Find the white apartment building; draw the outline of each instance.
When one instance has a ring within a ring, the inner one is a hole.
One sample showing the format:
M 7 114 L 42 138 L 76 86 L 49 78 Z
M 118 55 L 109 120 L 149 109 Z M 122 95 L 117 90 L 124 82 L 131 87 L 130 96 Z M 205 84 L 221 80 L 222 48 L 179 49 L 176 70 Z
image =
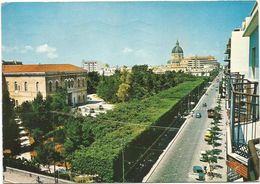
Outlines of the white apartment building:
M 234 29 L 234 31 L 232 31 L 231 40 L 231 54 L 230 58 L 232 62 L 230 64 L 230 72 L 239 72 L 240 74 L 244 74 L 246 78 L 248 77 L 249 65 L 248 66 L 249 60 L 249 37 L 243 37 L 245 24 L 246 25 L 247 25 L 249 20 L 249 17 L 247 17 L 243 23 L 242 26 L 242 28 Z

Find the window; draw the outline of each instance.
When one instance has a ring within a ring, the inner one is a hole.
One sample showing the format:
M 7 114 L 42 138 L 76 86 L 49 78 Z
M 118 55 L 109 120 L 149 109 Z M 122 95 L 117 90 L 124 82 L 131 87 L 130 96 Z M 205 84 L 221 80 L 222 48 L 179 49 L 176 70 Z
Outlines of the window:
M 64 81 L 65 85 L 65 88 L 67 88 L 68 84 L 67 85 L 67 80 Z
M 6 85 L 8 91 L 9 89 L 9 82 L 7 80 Z
M 56 90 L 57 90 L 59 86 L 59 82 L 57 81 L 56 80 L 55 85 Z
M 71 82 L 72 81 L 68 80 L 68 88 L 71 88 Z
M 28 85 L 26 81 L 24 84 L 24 91 L 28 91 Z
M 36 82 L 36 92 L 39 92 L 39 82 Z
M 85 80 L 83 78 L 82 83 L 83 88 L 85 85 Z
M 254 48 L 256 47 L 252 48 L 252 68 L 253 78 L 255 78 L 255 69 L 256 55 L 256 48 Z
M 80 87 L 80 79 L 78 79 L 78 87 Z
M 85 95 L 83 95 L 83 102 L 85 102 Z
M 49 86 L 49 92 L 52 92 L 52 84 L 51 80 L 48 84 Z
M 80 94 L 78 97 L 78 103 L 80 103 Z
M 15 106 L 18 106 L 19 105 L 18 100 L 15 100 Z
M 14 88 L 16 92 L 18 89 L 18 85 L 16 81 L 14 83 Z
M 71 88 L 75 87 L 74 86 L 74 80 L 72 78 L 71 83 Z

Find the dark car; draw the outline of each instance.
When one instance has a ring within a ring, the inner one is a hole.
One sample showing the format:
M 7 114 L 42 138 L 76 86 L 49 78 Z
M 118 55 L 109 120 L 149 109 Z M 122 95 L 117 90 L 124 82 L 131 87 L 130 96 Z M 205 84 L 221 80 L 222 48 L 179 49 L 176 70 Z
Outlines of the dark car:
M 201 118 L 201 113 L 196 113 L 196 117 L 195 115 L 196 118 Z

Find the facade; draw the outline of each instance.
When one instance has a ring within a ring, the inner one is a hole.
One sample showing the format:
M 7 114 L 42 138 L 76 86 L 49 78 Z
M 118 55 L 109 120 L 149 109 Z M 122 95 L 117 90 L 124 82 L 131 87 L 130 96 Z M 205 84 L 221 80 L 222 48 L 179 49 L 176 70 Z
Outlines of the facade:
M 100 67 L 98 66 L 98 62 L 96 61 L 87 61 L 83 60 L 82 63 L 82 68 L 88 72 L 98 72 L 98 71 Z
M 208 55 L 210 56 L 197 56 L 186 58 L 185 58 L 183 62 L 185 61 L 187 63 L 187 67 L 190 69 L 209 69 L 211 70 L 219 67 L 220 65 L 217 61 L 214 56 Z
M 243 36 L 249 38 L 249 79 L 251 80 L 258 81 L 259 79 L 259 35 L 258 20 L 259 22 L 258 13 L 258 5 L 256 2 L 256 5 L 252 11 L 250 17 L 249 23 L 246 25 L 245 26 L 245 30 Z
M 21 104 L 26 101 L 32 101 L 36 96 L 40 92 L 45 99 L 47 95 L 51 95 L 60 87 L 66 88 L 68 93 L 68 104 L 74 106 L 78 104 L 86 103 L 87 97 L 87 84 L 85 78 L 86 71 L 76 66 L 68 64 L 38 64 L 36 65 L 3 65 L 3 75 L 5 78 L 7 87 L 11 98 L 15 100 L 16 106 Z
M 243 23 L 241 28 L 237 29 L 234 29 L 234 31 L 232 31 L 231 38 L 231 43 L 232 47 L 230 59 L 232 60 L 232 63 L 230 63 L 230 72 L 239 72 L 247 77 L 248 77 L 248 72 L 247 74 L 248 69 L 249 53 L 248 46 L 249 48 L 249 38 L 247 37 L 243 37 L 244 32 L 244 28 L 247 23 L 248 23 L 249 19 L 250 18 L 246 18 L 246 19 Z
M 94 61 L 87 61 L 83 60 L 82 63 L 82 68 L 88 72 L 96 72 L 100 74 L 101 75 L 110 76 L 114 74 L 116 69 L 115 67 L 110 67 L 107 65 L 100 63 L 102 62 Z
M 228 72 L 228 67 L 225 73 L 226 95 L 226 108 L 229 119 L 227 123 L 227 155 L 228 177 L 228 181 L 235 181 L 241 177 L 245 181 L 252 181 L 259 180 L 259 168 L 260 146 L 260 132 L 259 109 L 259 71 L 258 48 L 259 50 L 258 41 L 258 3 L 256 3 L 252 12 L 246 23 L 242 29 L 244 30 L 243 37 L 249 37 L 249 43 L 247 48 L 242 45 L 232 45 L 236 43 L 231 41 L 230 49 L 231 59 L 229 60 L 231 72 Z M 247 53 L 247 59 L 242 64 L 243 66 L 247 66 L 244 74 L 240 74 L 240 68 L 236 66 L 237 62 L 235 54 L 241 55 L 238 50 L 245 53 L 241 54 L 246 55 Z M 236 48 L 240 46 L 242 48 Z M 241 40 L 240 34 L 239 36 Z

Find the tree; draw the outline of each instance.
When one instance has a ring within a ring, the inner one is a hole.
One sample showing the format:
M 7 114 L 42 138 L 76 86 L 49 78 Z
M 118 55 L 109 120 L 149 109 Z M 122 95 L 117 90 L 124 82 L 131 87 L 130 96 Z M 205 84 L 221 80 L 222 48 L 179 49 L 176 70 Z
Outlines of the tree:
M 129 95 L 128 93 L 130 86 L 130 85 L 126 83 L 121 83 L 123 84 L 120 84 L 119 88 L 116 94 L 120 101 L 124 101 L 122 102 L 126 101 Z
M 35 158 L 36 161 L 41 164 L 48 167 L 50 173 L 50 165 L 54 164 L 55 166 L 55 162 L 56 162 L 60 160 L 60 156 L 58 152 L 55 149 L 55 145 L 53 141 L 50 141 L 43 143 L 36 147 L 36 150 L 37 154 Z
M 20 152 L 21 151 L 19 138 L 19 131 L 18 126 L 14 119 L 15 118 L 14 107 L 14 100 L 11 100 L 7 88 L 5 77 L 2 74 L 3 84 L 2 93 L 3 107 L 2 105 L 3 111 L 3 118 L 2 122 L 3 128 L 3 149 L 10 149 L 12 155 L 18 155 Z
M 73 152 L 80 147 L 81 144 L 82 146 L 82 123 L 78 120 L 74 118 L 70 118 L 66 121 L 64 129 L 65 131 L 65 135 L 66 139 L 64 143 L 64 152 L 62 153 L 64 158 L 67 158 L 69 161 L 71 157 L 71 153 Z
M 96 93 L 98 84 L 100 80 L 100 77 L 98 73 L 96 72 L 89 72 L 89 74 L 88 72 L 86 76 L 87 82 L 87 93 L 89 94 Z

